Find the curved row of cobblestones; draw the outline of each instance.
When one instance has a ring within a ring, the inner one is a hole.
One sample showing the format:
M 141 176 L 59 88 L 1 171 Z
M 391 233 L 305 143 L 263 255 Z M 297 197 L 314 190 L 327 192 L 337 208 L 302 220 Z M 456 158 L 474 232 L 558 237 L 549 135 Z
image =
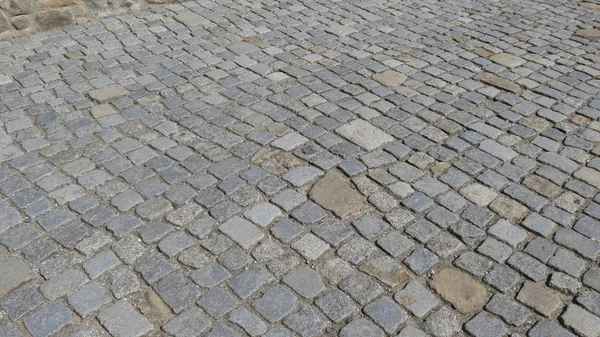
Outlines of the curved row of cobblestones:
M 268 336 L 352 336 L 598 337 L 600 333 L 600 100 L 600 56 L 597 29 L 600 5 L 570 1 L 451 0 L 443 1 L 292 1 L 208 1 L 188 2 L 0 43 L 0 324 L 0 337 Z

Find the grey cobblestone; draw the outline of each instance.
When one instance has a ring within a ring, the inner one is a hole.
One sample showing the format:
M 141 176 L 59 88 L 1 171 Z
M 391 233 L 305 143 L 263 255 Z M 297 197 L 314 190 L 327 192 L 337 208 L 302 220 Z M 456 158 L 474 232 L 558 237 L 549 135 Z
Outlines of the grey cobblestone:
M 334 289 L 316 299 L 315 303 L 325 314 L 331 320 L 336 323 L 342 321 L 352 314 L 357 311 L 357 307 L 352 301 L 349 296 L 340 291 L 341 290 Z
M 98 315 L 100 322 L 111 334 L 119 336 L 140 336 L 149 332 L 152 328 L 152 324 L 140 313 L 128 303 L 122 300 L 112 306 L 104 310 Z
M 31 335 L 35 337 L 44 337 L 51 336 L 59 332 L 64 327 L 74 322 L 74 315 L 66 306 L 58 302 L 52 302 L 25 319 L 24 322 L 25 326 Z
M 260 1 L 217 0 L 166 3 L 146 10 L 0 43 L 0 194 L 0 246 L 0 306 L 4 312 L 0 335 L 67 336 L 242 336 L 390 335 L 407 336 L 596 336 L 599 246 L 598 240 L 600 151 L 598 43 L 585 38 L 598 7 L 590 2 L 480 2 L 475 6 L 467 0 L 448 2 Z M 447 300 L 428 290 L 440 267 L 468 272 L 474 283 L 485 284 L 487 300 L 466 317 L 455 312 Z M 348 192 L 356 193 L 365 204 L 341 220 L 328 199 L 315 197 L 313 184 L 334 169 L 347 182 Z
M 207 312 L 212 317 L 216 319 L 220 318 L 227 313 L 232 310 L 237 306 L 237 301 L 235 297 L 225 290 L 219 287 L 214 287 L 200 298 L 196 303 Z

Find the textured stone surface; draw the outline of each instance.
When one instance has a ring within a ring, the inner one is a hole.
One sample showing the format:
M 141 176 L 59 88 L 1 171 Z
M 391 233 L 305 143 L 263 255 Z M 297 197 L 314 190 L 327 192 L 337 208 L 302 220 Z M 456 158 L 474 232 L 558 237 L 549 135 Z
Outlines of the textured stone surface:
M 507 67 L 510 68 L 514 68 L 520 66 L 526 62 L 525 60 L 516 56 L 506 53 L 499 53 L 490 57 L 490 60 Z
M 11 258 L 9 257 L 0 262 L 0 297 L 6 294 L 10 291 L 16 288 L 23 283 L 33 278 L 35 274 L 31 268 L 27 264 L 22 261 L 15 258 Z
M 557 294 L 537 283 L 529 282 L 525 282 L 525 283 L 518 293 L 517 300 L 541 314 L 545 316 L 550 316 L 562 307 L 562 302 Z
M 314 184 L 309 193 L 309 197 L 316 203 L 325 209 L 329 210 L 342 219 L 359 215 L 367 209 L 368 205 L 364 197 L 357 191 L 352 189 L 341 173 L 332 170 Z
M 487 292 L 484 286 L 463 272 L 452 269 L 444 269 L 433 276 L 431 285 L 434 290 L 453 305 L 459 311 L 466 314 L 473 312 L 482 308 L 486 301 L 487 297 Z
M 111 84 L 104 87 L 90 91 L 89 94 L 91 98 L 99 103 L 105 103 L 119 98 L 128 94 L 127 90 L 121 86 L 117 84 Z
M 27 330 L 33 337 L 45 337 L 52 336 L 56 334 L 68 325 L 73 323 L 74 319 L 74 315 L 67 307 L 60 303 L 56 302 L 52 302 L 25 319 L 24 324 Z
M 400 85 L 405 82 L 407 78 L 404 74 L 391 70 L 386 70 L 386 71 L 374 75 L 373 78 L 377 81 L 386 86 L 395 87 Z
M 125 0 L 121 1 L 10 0 L 0 3 L 0 40 L 71 22 L 79 24 L 0 43 L 0 326 L 0 335 L 99 336 L 335 336 L 594 336 L 599 314 L 600 159 L 600 70 L 597 43 L 575 33 L 580 29 L 596 29 L 598 9 L 585 3 L 551 0 L 542 2 L 488 1 L 354 1 Z
M 561 319 L 567 327 L 574 329 L 578 333 L 584 336 L 589 337 L 598 336 L 600 333 L 600 318 L 594 315 L 582 308 L 574 304 L 570 304 L 567 308 L 565 312 L 561 315 Z
M 75 22 L 73 13 L 68 9 L 52 9 L 46 11 L 35 13 L 34 19 L 38 27 L 42 30 L 47 30 L 62 27 L 73 24 Z
M 376 149 L 386 143 L 393 141 L 393 138 L 388 134 L 382 131 L 382 130 L 363 120 L 358 119 L 341 127 L 336 130 L 340 135 L 369 151 Z
M 519 95 L 522 91 L 521 87 L 517 84 L 511 81 L 490 73 L 479 73 L 473 78 L 484 83 L 498 88 L 504 90 L 512 92 Z
M 584 29 L 580 29 L 575 32 L 575 35 L 585 38 L 591 41 L 597 41 L 600 37 L 600 30 L 595 28 L 588 28 Z
M 98 316 L 101 324 L 112 334 L 119 337 L 136 337 L 141 336 L 153 329 L 151 323 L 128 303 L 124 301 L 119 301 L 112 306 L 102 311 Z

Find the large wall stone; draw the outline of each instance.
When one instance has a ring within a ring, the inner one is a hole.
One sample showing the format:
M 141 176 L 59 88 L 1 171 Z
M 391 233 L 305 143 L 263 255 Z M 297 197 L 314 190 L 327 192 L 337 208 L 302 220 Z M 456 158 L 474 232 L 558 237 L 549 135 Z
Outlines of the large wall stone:
M 0 40 L 4 40 L 19 36 L 63 27 L 88 21 L 145 9 L 154 5 L 181 2 L 186 0 L 0 0 Z

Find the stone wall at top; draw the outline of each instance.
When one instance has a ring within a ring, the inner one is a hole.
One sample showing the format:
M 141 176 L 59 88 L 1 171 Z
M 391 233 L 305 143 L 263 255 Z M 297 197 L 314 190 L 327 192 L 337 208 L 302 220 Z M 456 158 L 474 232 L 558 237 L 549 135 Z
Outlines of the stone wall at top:
M 142 10 L 153 5 L 180 2 L 185 0 L 0 0 L 0 40 L 4 40 L 19 36 L 53 29 L 84 22 L 94 19 L 100 19 L 105 17 L 123 14 L 128 12 Z

